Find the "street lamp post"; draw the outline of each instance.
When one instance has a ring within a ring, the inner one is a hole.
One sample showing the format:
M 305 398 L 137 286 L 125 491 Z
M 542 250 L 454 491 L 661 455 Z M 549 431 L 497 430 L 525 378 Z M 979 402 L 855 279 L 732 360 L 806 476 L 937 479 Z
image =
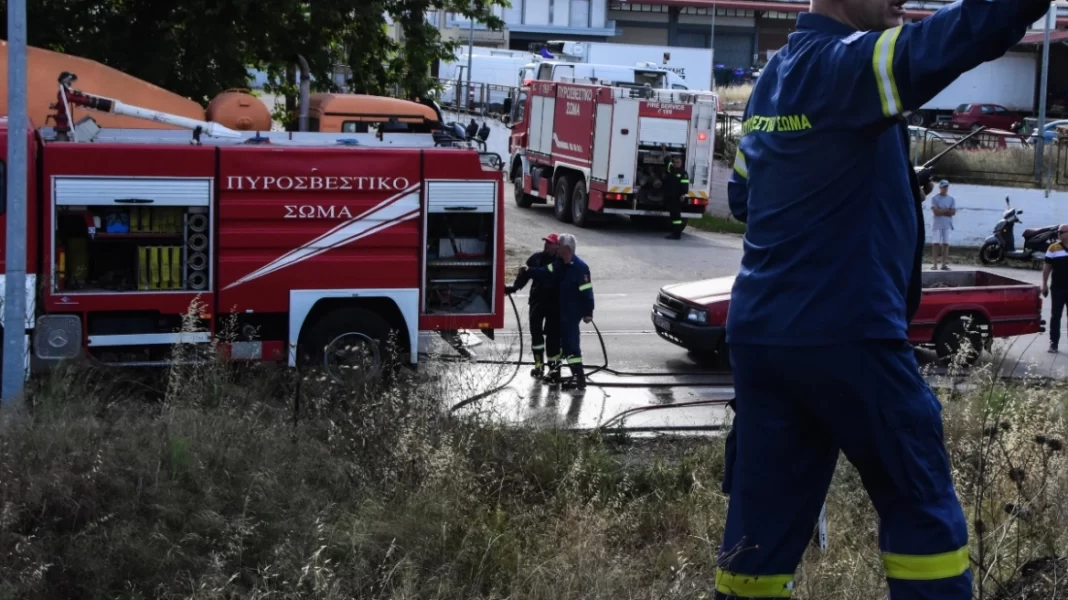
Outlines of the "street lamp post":
M 472 72 L 473 45 L 474 29 L 474 16 L 469 17 L 470 22 L 469 27 L 469 42 L 467 68 L 467 82 L 464 91 L 464 108 L 466 109 L 469 103 L 471 90 Z
M 1051 30 L 1054 26 L 1057 3 L 1051 3 L 1045 19 L 1043 50 L 1040 84 L 1040 93 L 1038 115 L 1037 146 L 1035 156 L 1035 171 L 1036 181 L 1041 184 L 1044 166 L 1045 126 L 1046 122 L 1048 78 Z
M 5 171 L 7 209 L 5 263 L 4 318 L 2 375 L 2 406 L 6 409 L 14 406 L 14 402 L 22 391 L 25 377 L 26 264 L 27 190 L 27 164 L 28 152 L 26 131 L 28 126 L 27 103 L 27 73 L 26 0 L 9 0 L 7 4 L 8 22 L 8 134 L 7 146 L 8 159 Z

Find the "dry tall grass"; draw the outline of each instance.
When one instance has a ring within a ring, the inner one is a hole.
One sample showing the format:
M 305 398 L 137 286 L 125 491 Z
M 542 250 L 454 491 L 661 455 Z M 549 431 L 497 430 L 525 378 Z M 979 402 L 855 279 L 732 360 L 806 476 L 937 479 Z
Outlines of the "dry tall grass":
M 950 177 L 963 183 L 1012 185 L 1033 187 L 1037 185 L 1035 175 L 1035 148 L 1019 148 L 966 150 L 958 148 L 946 155 L 937 166 L 937 176 Z M 1055 188 L 1063 187 L 1061 183 L 1066 180 L 1064 150 L 1050 145 L 1043 154 L 1042 187 L 1051 182 Z M 916 148 L 917 165 L 925 162 L 944 150 L 946 145 L 940 142 L 930 141 Z M 1051 176 L 1053 181 L 1047 181 Z
M 34 388 L 32 411 L 2 425 L 0 444 L 0 599 L 430 598 L 590 599 L 711 597 L 713 568 L 727 502 L 719 488 L 723 469 L 723 441 L 603 439 L 545 430 L 505 428 L 482 416 L 450 417 L 442 412 L 442 401 L 467 380 L 472 392 L 497 382 L 509 369 L 483 372 L 484 380 L 472 385 L 463 365 L 434 360 L 427 372 L 390 385 L 349 395 L 304 381 L 301 420 L 292 420 L 293 379 L 264 369 L 240 370 L 220 363 L 176 371 L 156 389 L 105 373 L 61 370 Z M 973 524 L 972 553 L 983 599 L 1051 598 L 1068 590 L 1041 579 L 1062 572 L 1067 535 L 1064 389 L 1006 386 L 979 372 L 969 380 L 973 387 L 944 394 L 946 433 L 961 499 Z M 799 570 L 797 599 L 886 597 L 876 545 L 876 521 L 855 471 L 843 459 L 828 498 L 829 552 L 811 548 Z M 1041 586 L 1026 594 L 1009 595 L 1028 586 Z
M 743 84 L 716 88 L 716 92 L 723 110 L 743 110 L 753 90 L 753 84 Z

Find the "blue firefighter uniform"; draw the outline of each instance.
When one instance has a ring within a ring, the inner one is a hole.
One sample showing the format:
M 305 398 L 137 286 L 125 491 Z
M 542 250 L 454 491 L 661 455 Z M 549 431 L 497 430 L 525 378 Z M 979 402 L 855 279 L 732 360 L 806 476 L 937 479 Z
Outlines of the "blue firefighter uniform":
M 551 377 L 558 377 L 561 357 L 559 325 L 560 316 L 559 309 L 559 296 L 555 280 L 542 280 L 533 282 L 528 301 L 529 307 L 529 324 L 535 365 L 531 376 L 537 378 L 542 376 L 546 353 L 548 354 L 548 366 Z M 545 251 L 540 251 L 531 255 L 525 263 L 530 268 L 545 267 L 554 263 L 555 256 Z M 514 284 L 506 287 L 505 292 L 511 294 L 524 288 L 527 282 L 531 279 L 529 271 L 523 271 L 517 274 Z
M 580 339 L 580 324 L 585 317 L 592 318 L 595 305 L 591 273 L 587 264 L 576 255 L 567 264 L 559 258 L 545 268 L 531 268 L 527 271 L 535 281 L 556 280 L 559 291 L 562 360 L 567 363 L 573 375 L 572 386 L 580 388 L 585 388 L 585 374 L 582 357 Z
M 857 467 L 880 519 L 879 545 L 892 600 L 971 599 L 967 525 L 953 486 L 943 439 L 940 403 L 921 376 L 906 331 L 919 302 L 924 231 L 919 187 L 907 155 L 908 137 L 903 115 L 922 106 L 962 73 L 1006 53 L 1049 8 L 1049 4 L 1028 0 L 962 0 L 919 22 L 880 31 L 860 31 L 815 13 L 801 13 L 787 43 L 769 62 L 755 86 L 743 118 L 742 134 L 727 192 L 733 215 L 747 224 L 742 262 L 734 286 L 727 323 L 737 407 L 726 488 L 731 495 L 716 581 L 716 598 L 790 598 L 794 571 L 813 533 L 840 451 Z

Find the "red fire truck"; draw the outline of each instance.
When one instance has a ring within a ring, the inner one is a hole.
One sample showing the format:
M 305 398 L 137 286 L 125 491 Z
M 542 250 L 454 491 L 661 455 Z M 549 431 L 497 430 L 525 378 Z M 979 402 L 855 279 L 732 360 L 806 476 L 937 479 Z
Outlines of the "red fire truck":
M 503 325 L 503 176 L 474 150 L 440 146 L 430 134 L 237 133 L 213 123 L 197 122 L 80 93 L 61 81 L 55 126 L 24 132 L 8 132 L 6 119 L 0 122 L 1 148 L 9 134 L 24 135 L 29 148 L 28 173 L 2 175 L 28 177 L 27 262 L 27 367 L 45 368 L 59 360 L 88 357 L 112 365 L 166 365 L 175 342 L 207 346 L 229 320 L 235 322 L 238 338 L 221 349 L 231 360 L 319 364 L 331 369 L 359 359 L 364 377 L 383 373 L 387 336 L 394 336 L 404 362 L 417 363 L 420 333 L 479 329 L 489 336 Z M 193 128 L 189 130 L 100 130 L 88 115 L 71 128 L 72 106 L 149 118 Z M 181 320 L 196 305 L 199 331 L 180 333 Z
M 557 219 L 585 227 L 593 214 L 627 214 L 636 220 L 668 216 L 661 188 L 667 158 L 664 152 L 681 157 L 691 182 L 688 200 L 683 206 L 683 219 L 699 219 L 707 209 L 712 172 L 714 138 L 718 99 L 714 93 L 580 84 L 536 80 L 520 90 L 507 122 L 511 130 L 509 176 L 515 187 L 515 202 L 522 208 L 552 200 Z

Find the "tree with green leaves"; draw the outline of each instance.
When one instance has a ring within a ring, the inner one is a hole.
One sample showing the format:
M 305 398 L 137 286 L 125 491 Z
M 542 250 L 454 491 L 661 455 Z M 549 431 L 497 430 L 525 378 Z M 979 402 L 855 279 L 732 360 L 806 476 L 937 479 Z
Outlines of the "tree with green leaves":
M 352 72 L 347 88 L 356 93 L 387 94 L 395 90 L 403 97 L 423 96 L 435 87 L 430 74 L 430 64 L 453 57 L 457 43 L 444 41 L 436 27 L 425 19 L 428 11 L 443 10 L 464 15 L 497 30 L 504 24 L 493 13 L 495 6 L 508 6 L 508 0 L 184 0 L 177 2 L 154 0 L 35 0 L 27 3 L 29 45 L 92 59 L 204 104 L 224 89 L 249 87 L 248 67 L 264 70 L 271 80 L 265 91 L 295 97 L 298 54 L 308 62 L 316 91 L 337 91 L 331 77 L 336 65 L 346 64 Z M 393 40 L 388 33 L 387 16 L 401 27 L 403 43 Z M 0 7 L 6 16 L 6 0 L 0 0 Z

